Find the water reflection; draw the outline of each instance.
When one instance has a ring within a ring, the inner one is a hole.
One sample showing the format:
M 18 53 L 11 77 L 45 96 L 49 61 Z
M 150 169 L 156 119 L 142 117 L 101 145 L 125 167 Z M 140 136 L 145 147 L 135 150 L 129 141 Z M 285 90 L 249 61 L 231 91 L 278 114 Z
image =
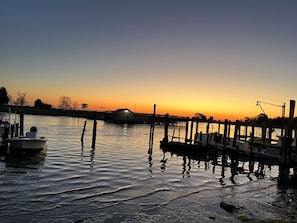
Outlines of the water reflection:
M 167 157 L 166 159 L 165 154 L 164 152 L 163 157 L 160 162 L 162 164 L 160 166 L 161 172 L 164 172 L 166 168 Z
M 279 189 L 278 195 L 279 195 L 277 199 L 273 204 L 275 206 L 279 208 L 280 209 L 279 211 L 283 212 L 284 215 L 286 215 L 292 219 L 295 219 L 296 217 L 297 204 L 296 201 L 297 194 L 297 190 L 296 188 L 282 187 L 277 188 Z M 284 206 L 287 208 L 280 208 Z
M 244 157 L 240 157 L 234 153 L 228 154 L 228 155 L 223 153 L 219 154 L 210 152 L 198 154 L 188 154 L 175 151 L 170 151 L 163 148 L 163 156 L 160 162 L 162 171 L 166 171 L 166 162 L 168 158 L 168 153 L 171 157 L 176 156 L 182 159 L 182 171 L 181 173 L 183 178 L 191 177 L 191 172 L 196 163 L 198 168 L 204 168 L 204 172 L 205 171 L 211 170 L 212 174 L 219 176 L 219 182 L 221 186 L 224 186 L 231 182 L 231 184 L 235 185 L 239 184 L 238 178 L 242 179 L 242 175 L 247 178 L 247 182 L 256 179 L 262 179 L 266 177 L 266 170 L 271 171 L 273 164 L 259 160 L 251 159 L 252 158 L 247 159 Z
M 6 155 L 4 160 L 6 164 L 6 167 L 25 168 L 38 168 L 39 165 L 43 165 L 43 163 L 45 159 L 47 151 L 47 147 L 45 147 L 38 153 L 10 153 L 7 155 Z
M 190 177 L 191 163 L 191 159 L 185 156 L 183 158 L 183 169 L 182 174 L 183 178 L 188 177 Z
M 82 162 L 85 158 L 86 156 L 89 160 L 88 161 L 90 164 L 90 168 L 92 169 L 94 168 L 94 164 L 95 150 L 96 148 L 94 147 L 90 149 L 89 154 L 90 155 L 85 155 L 85 149 L 83 145 L 81 148 L 81 160 Z

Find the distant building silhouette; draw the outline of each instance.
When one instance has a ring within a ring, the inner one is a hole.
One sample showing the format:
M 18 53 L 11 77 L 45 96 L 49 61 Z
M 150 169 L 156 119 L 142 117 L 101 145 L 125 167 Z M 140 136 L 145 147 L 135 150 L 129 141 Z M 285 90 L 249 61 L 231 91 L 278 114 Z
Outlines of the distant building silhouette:
M 124 109 L 118 109 L 112 112 L 112 118 L 113 122 L 118 123 L 133 123 L 135 118 L 135 114 L 130 110 L 126 108 L 122 108 Z

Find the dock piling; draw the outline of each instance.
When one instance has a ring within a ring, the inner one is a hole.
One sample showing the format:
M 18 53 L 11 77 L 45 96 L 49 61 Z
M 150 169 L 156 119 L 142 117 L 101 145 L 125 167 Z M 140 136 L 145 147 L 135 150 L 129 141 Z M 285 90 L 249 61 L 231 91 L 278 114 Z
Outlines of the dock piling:
M 20 115 L 20 136 L 24 136 L 24 112 L 21 112 Z
M 288 184 L 290 180 L 290 173 L 291 159 L 292 153 L 291 155 L 292 147 L 292 135 L 294 116 L 295 104 L 295 100 L 290 100 L 289 120 L 285 133 L 285 137 L 282 138 L 282 148 L 279 166 L 279 183 L 282 184 Z
M 83 131 L 81 137 L 81 144 L 83 148 L 84 145 L 84 135 L 87 122 L 86 120 L 84 123 Z
M 188 117 L 186 121 L 185 134 L 185 143 L 187 144 L 189 140 L 188 139 L 188 129 L 189 123 L 189 119 Z
M 164 134 L 163 143 L 167 144 L 168 142 L 168 134 L 169 120 L 169 116 L 168 112 L 165 116 L 164 127 Z
M 92 142 L 92 148 L 94 149 L 95 148 L 96 140 L 96 136 L 97 126 L 96 113 L 94 113 L 94 118 L 93 127 Z
M 193 141 L 193 139 L 192 141 L 193 135 L 193 127 L 194 121 L 192 117 L 191 121 L 190 134 L 190 139 L 189 140 L 191 145 Z
M 156 104 L 154 104 L 153 115 L 151 122 L 150 129 L 150 133 L 149 144 L 149 148 L 148 153 L 151 154 L 152 152 L 153 146 L 154 130 L 155 119 L 156 113 Z

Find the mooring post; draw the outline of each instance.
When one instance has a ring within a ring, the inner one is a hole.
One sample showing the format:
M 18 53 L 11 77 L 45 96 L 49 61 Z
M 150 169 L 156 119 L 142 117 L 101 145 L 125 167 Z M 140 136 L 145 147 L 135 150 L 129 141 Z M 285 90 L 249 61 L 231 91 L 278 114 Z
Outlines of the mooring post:
M 238 119 L 235 124 L 234 130 L 234 134 L 233 139 L 232 147 L 236 147 L 237 138 L 238 134 L 239 123 Z
M 242 135 L 241 134 L 241 123 L 242 122 L 238 121 L 238 137 L 237 135 L 238 140 L 241 140 Z
M 188 131 L 189 121 L 189 117 L 187 117 L 186 122 L 186 127 L 185 131 L 186 129 L 185 134 L 185 142 L 187 145 L 188 141 Z
M 267 142 L 266 137 L 267 127 L 265 122 L 262 126 L 261 135 L 262 133 L 261 137 L 262 141 L 262 145 L 260 146 L 258 146 L 259 158 L 260 156 L 260 152 L 264 151 L 262 150 L 265 149 Z
M 228 121 L 226 118 L 224 125 L 223 141 L 224 149 L 225 149 L 227 142 L 228 127 Z
M 297 183 L 297 154 L 295 151 L 295 156 L 291 158 L 293 158 L 294 167 L 293 170 L 294 180 L 295 186 Z M 293 137 L 295 141 L 296 142 L 292 143 L 292 148 L 294 145 L 296 151 L 297 141 L 296 143 L 297 137 L 297 127 L 295 124 L 294 129 L 294 137 Z
M 269 128 L 268 133 L 268 139 L 271 144 L 272 138 L 272 134 L 273 130 L 271 122 L 269 122 L 268 130 Z
M 16 131 L 15 132 L 15 137 L 18 137 L 19 135 L 19 130 L 18 132 L 19 128 L 19 123 L 16 123 L 15 126 Z
M 198 118 L 196 118 L 196 122 L 195 135 L 199 134 L 198 133 L 199 122 Z
M 266 143 L 266 132 L 267 130 L 266 123 L 262 125 L 262 137 L 261 135 L 262 139 L 262 142 L 265 143 Z
M 168 112 L 165 116 L 164 127 L 164 134 L 163 143 L 167 144 L 168 142 L 168 134 L 169 120 L 169 116 Z
M 227 122 L 227 127 L 228 125 L 227 132 L 227 136 L 229 142 L 230 137 L 231 129 L 230 131 L 231 127 L 231 123 L 228 119 Z
M 14 124 L 10 124 L 10 136 L 12 139 L 15 135 L 14 133 L 15 131 L 15 125 Z
M 84 143 L 84 135 L 87 121 L 85 119 L 83 130 L 81 137 L 81 144 L 83 147 Z
M 94 112 L 94 118 L 93 127 L 92 142 L 92 148 L 95 148 L 96 140 L 96 135 L 97 127 L 97 123 L 96 112 Z
M 24 112 L 21 112 L 20 115 L 20 136 L 24 136 Z
M 246 123 L 245 125 L 245 142 L 247 139 L 248 129 L 248 125 Z
M 250 138 L 250 150 L 251 156 L 253 152 L 254 142 L 255 127 L 255 126 L 253 123 L 251 127 L 252 127 Z
M 218 126 L 218 134 L 220 134 L 220 127 L 221 121 L 219 119 Z
M 154 129 L 155 120 L 156 112 L 156 104 L 154 104 L 153 112 L 153 116 L 151 121 L 150 130 L 149 146 L 149 150 L 148 153 L 151 154 L 152 152 L 153 145 Z
M 282 148 L 280 160 L 279 169 L 279 183 L 282 184 L 287 184 L 289 183 L 290 175 L 291 153 L 292 147 L 292 133 L 294 117 L 295 104 L 295 100 L 290 100 L 289 122 L 286 129 L 285 136 L 282 140 Z
M 209 143 L 209 127 L 210 123 L 209 122 L 211 121 L 207 120 L 206 133 L 206 138 L 207 136 L 206 140 L 206 144 L 208 147 Z
M 190 134 L 190 138 L 189 141 L 190 139 L 190 144 L 192 144 L 193 140 L 192 142 L 193 134 L 193 117 L 191 120 L 191 125 Z
M 222 182 L 224 177 L 225 177 L 224 173 L 226 161 L 226 149 L 227 143 L 228 127 L 228 120 L 226 119 L 224 123 L 224 127 L 223 140 L 223 147 L 222 162 L 222 171 L 221 176 L 222 176 L 221 180 Z

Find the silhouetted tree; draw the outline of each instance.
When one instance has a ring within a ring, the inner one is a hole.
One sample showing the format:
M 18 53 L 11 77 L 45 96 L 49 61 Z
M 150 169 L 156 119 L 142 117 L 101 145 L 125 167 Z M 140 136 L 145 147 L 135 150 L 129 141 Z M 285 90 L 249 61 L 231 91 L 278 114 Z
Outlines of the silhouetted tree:
M 41 99 L 37 99 L 34 104 L 34 107 L 37 108 L 43 108 L 48 109 L 52 108 L 52 105 L 44 103 L 43 103 Z
M 195 113 L 194 117 L 199 119 L 202 120 L 207 120 L 206 116 L 200 113 Z
M 0 90 L 0 104 L 7 104 L 9 102 L 9 98 L 5 87 L 1 87 Z
M 263 113 L 262 113 L 258 115 L 257 121 L 259 124 L 263 124 L 268 122 L 268 120 L 269 120 L 267 115 Z
M 38 107 L 36 108 L 42 107 L 43 103 L 42 103 L 41 99 L 37 99 L 34 103 L 34 107 Z
M 71 100 L 69 96 L 61 96 L 59 102 L 59 108 L 64 109 L 70 109 L 71 107 Z
M 78 104 L 76 100 L 72 103 L 72 107 L 75 111 L 77 108 Z
M 26 96 L 27 92 L 23 93 L 22 94 L 19 90 L 17 94 L 18 96 L 17 98 L 14 102 L 14 104 L 21 106 L 25 105 L 27 103 L 26 98 Z
M 88 108 L 88 104 L 84 103 L 81 105 L 82 110 L 83 109 L 84 109 Z

